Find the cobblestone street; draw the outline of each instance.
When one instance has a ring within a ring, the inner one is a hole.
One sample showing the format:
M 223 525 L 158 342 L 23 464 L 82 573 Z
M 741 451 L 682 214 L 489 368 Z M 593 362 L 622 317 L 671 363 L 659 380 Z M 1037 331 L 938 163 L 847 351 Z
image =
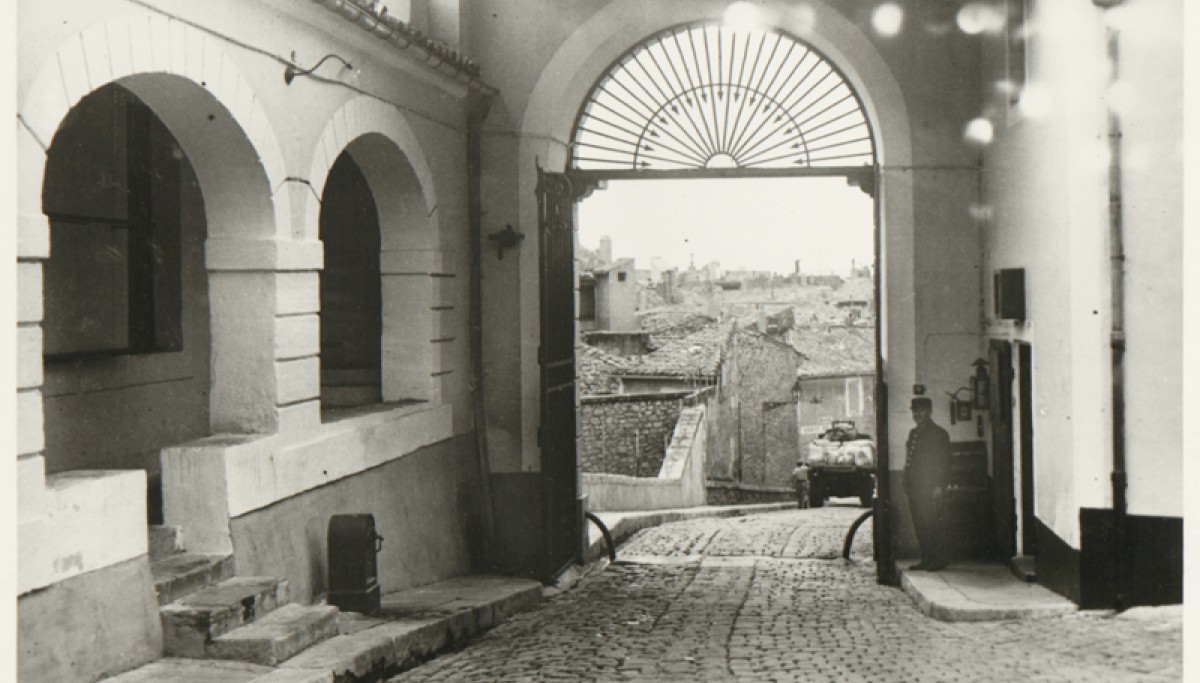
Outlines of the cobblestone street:
M 1019 621 L 949 624 L 923 616 L 904 592 L 875 583 L 869 523 L 859 529 L 851 564 L 839 559 L 843 535 L 862 509 L 834 504 L 826 508 L 778 512 L 737 518 L 691 520 L 643 530 L 619 548 L 619 562 L 583 579 L 575 588 L 543 601 L 536 609 L 517 616 L 464 647 L 389 680 L 395 681 L 980 681 L 1168 681 L 1181 679 L 1181 624 L 1173 612 L 1137 610 L 1118 617 L 1103 611 Z

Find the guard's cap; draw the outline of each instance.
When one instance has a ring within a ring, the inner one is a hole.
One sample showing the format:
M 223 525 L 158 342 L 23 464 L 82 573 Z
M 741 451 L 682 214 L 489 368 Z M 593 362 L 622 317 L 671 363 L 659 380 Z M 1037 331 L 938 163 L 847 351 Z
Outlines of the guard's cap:
M 932 402 L 930 398 L 926 397 L 916 397 L 911 400 L 910 409 L 914 409 L 921 407 L 932 410 Z

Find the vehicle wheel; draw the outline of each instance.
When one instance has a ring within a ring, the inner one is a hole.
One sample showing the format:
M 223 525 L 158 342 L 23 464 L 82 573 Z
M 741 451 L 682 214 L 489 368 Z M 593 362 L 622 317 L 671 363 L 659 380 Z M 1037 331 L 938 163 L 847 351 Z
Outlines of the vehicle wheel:
M 862 488 L 859 497 L 861 507 L 871 507 L 874 499 L 874 481 L 868 481 Z

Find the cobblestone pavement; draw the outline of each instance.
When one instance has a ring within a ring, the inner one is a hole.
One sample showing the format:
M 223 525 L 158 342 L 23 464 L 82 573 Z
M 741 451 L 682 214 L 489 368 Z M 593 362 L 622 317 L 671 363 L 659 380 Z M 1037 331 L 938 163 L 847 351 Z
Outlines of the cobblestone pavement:
M 842 537 L 861 509 L 835 506 L 818 509 L 786 511 L 739 518 L 687 520 L 641 531 L 619 549 L 619 562 L 585 578 L 576 588 L 543 601 L 538 608 L 515 617 L 464 647 L 389 680 L 396 682 L 421 681 L 1011 681 L 1181 681 L 1181 621 L 1174 613 L 1152 612 L 1149 619 L 1094 611 L 1023 621 L 949 624 L 924 617 L 902 591 L 876 584 L 870 556 L 870 524 L 863 525 L 856 538 L 852 564 L 840 559 Z

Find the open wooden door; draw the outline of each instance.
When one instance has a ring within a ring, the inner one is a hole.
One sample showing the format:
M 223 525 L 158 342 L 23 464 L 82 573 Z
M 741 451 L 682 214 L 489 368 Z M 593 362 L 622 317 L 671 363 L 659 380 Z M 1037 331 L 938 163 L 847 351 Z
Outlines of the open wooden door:
M 540 345 L 539 349 L 541 422 L 538 432 L 543 490 L 545 542 L 542 580 L 551 580 L 570 564 L 581 559 L 583 510 L 580 495 L 577 443 L 575 372 L 574 253 L 574 199 L 571 182 L 565 175 L 545 172 L 539 168 L 537 190 L 539 215 L 540 291 Z
M 1019 433 L 1020 437 L 1021 525 L 1021 555 L 1033 557 L 1036 553 L 1035 512 L 1034 496 L 1035 468 L 1033 430 L 1033 382 L 1032 349 L 1029 343 L 1018 343 L 1018 353 L 1020 408 Z
M 1016 553 L 1016 506 L 1014 480 L 1013 415 L 1013 395 L 1012 344 L 1006 341 L 992 340 L 989 349 L 989 366 L 991 370 L 992 382 L 989 399 L 989 407 L 992 429 L 992 454 L 991 481 L 993 517 L 996 533 L 997 552 L 1001 559 L 1011 559 Z

